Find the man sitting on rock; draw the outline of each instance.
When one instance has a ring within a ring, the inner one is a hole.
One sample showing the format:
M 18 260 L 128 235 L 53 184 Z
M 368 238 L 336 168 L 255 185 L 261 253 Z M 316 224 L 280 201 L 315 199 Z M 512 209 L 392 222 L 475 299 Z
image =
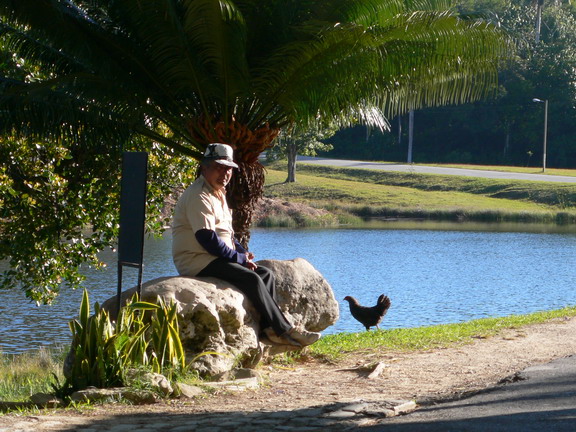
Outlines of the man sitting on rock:
M 232 226 L 232 216 L 226 201 L 225 189 L 231 178 L 234 169 L 239 167 L 233 160 L 233 148 L 226 144 L 209 144 L 201 162 L 201 174 L 193 184 L 188 187 L 179 199 L 174 211 L 172 229 L 173 240 L 172 251 L 174 262 L 179 274 L 185 276 L 214 277 L 231 283 L 246 295 L 260 315 L 260 340 L 264 343 L 276 345 L 288 345 L 300 347 L 312 344 L 319 339 L 320 334 L 296 328 L 285 317 L 275 300 L 275 282 L 273 273 L 265 267 L 259 266 L 253 262 L 254 254 L 241 246 L 234 237 Z

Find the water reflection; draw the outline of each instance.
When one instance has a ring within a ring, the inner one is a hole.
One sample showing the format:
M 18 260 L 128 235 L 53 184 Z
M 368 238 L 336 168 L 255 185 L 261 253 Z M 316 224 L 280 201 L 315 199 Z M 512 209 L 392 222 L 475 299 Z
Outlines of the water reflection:
M 377 229 L 297 230 L 253 230 L 251 249 L 257 254 L 257 258 L 288 259 L 303 257 L 313 264 L 330 282 L 341 307 L 341 319 L 326 332 L 362 331 L 362 326 L 351 318 L 343 297 L 351 294 L 364 304 L 374 304 L 379 294 L 384 293 L 391 297 L 392 306 L 383 323 L 384 328 L 417 326 L 464 321 L 477 318 L 525 313 L 576 304 L 576 294 L 573 288 L 576 274 L 572 265 L 576 236 L 569 227 L 528 225 L 536 232 L 520 232 L 523 225 L 449 224 L 443 223 L 433 225 L 418 223 L 407 225 L 377 222 Z M 82 292 L 63 291 L 53 306 L 37 306 L 27 301 L 21 291 L 0 291 L 0 350 L 7 353 L 15 353 L 45 345 L 69 343 L 68 321 L 76 316 Z M 145 247 L 144 280 L 175 274 L 170 254 L 170 235 L 160 239 L 147 239 Z M 86 284 L 92 302 L 102 302 L 116 292 L 116 255 L 111 251 L 106 251 L 102 258 L 110 264 L 105 271 L 85 270 L 88 277 Z M 138 277 L 136 269 L 124 268 L 124 287 L 134 286 Z

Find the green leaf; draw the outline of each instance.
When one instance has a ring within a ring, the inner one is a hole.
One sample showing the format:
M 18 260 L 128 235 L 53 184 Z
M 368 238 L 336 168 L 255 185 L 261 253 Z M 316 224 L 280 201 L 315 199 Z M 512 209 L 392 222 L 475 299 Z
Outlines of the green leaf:
M 152 303 L 140 301 L 136 302 L 129 305 L 128 308 L 132 309 L 143 310 L 156 310 L 160 309 L 160 306 Z
M 170 357 L 171 362 L 174 366 L 178 366 L 182 369 L 185 369 L 185 356 L 184 349 L 182 345 L 178 330 L 175 326 L 169 324 L 170 337 L 172 345 L 172 349 Z
M 79 317 L 80 323 L 82 327 L 86 327 L 87 326 L 90 313 L 90 306 L 88 294 L 88 291 L 85 289 L 83 292 L 82 301 L 81 301 Z

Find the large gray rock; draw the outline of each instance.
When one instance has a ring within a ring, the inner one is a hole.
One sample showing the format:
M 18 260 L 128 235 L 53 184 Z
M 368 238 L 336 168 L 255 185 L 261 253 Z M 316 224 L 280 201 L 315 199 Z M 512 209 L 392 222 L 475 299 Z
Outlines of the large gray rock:
M 247 367 L 253 367 L 259 362 L 263 354 L 262 346 L 258 343 L 259 317 L 252 305 L 238 289 L 226 282 L 213 278 L 196 278 L 175 276 L 158 278 L 145 283 L 142 288 L 141 301 L 156 302 L 159 296 L 169 303 L 173 301 L 178 305 L 180 333 L 188 362 L 193 361 L 192 366 L 202 374 L 213 375 L 231 370 L 239 363 Z M 339 314 L 338 304 L 330 286 L 320 273 L 304 259 L 299 258 L 287 261 L 264 260 L 257 263 L 272 269 L 275 274 L 279 306 L 294 325 L 299 325 L 310 331 L 322 331 L 337 321 Z M 114 296 L 101 306 L 115 316 L 117 300 Z M 136 291 L 136 287 L 122 293 L 121 300 L 124 304 Z M 269 350 L 264 350 L 265 354 L 274 354 L 283 350 L 275 347 Z M 205 352 L 219 353 L 215 354 L 198 355 Z
M 339 317 L 338 303 L 335 299 L 332 288 L 323 276 L 307 261 L 301 258 L 288 261 L 268 260 L 262 260 L 257 263 L 270 269 L 275 273 L 278 303 L 286 315 L 294 324 L 301 323 L 308 331 L 320 332 L 335 323 Z

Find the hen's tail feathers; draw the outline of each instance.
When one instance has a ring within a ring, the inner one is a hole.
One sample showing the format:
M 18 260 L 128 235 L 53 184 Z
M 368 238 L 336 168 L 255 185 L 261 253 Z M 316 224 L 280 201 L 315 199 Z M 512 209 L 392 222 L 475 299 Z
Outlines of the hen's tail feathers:
M 387 310 L 390 307 L 391 303 L 390 299 L 386 296 L 383 294 L 379 296 L 377 304 L 379 305 L 383 305 Z

